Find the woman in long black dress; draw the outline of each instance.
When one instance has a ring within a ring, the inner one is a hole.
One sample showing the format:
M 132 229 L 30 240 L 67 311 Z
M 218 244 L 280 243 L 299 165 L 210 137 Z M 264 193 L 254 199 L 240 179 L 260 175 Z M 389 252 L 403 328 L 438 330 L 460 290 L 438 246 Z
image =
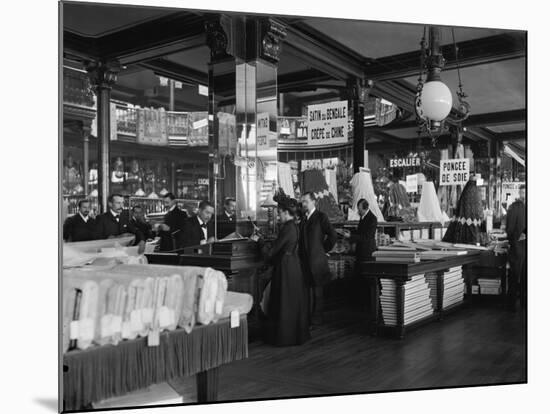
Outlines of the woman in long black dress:
M 275 346 L 286 346 L 299 345 L 310 339 L 308 314 L 309 304 L 308 291 L 298 254 L 299 231 L 295 221 L 297 202 L 293 199 L 279 200 L 278 209 L 281 225 L 277 239 L 272 244 L 270 248 L 265 247 L 263 251 L 267 261 L 273 265 L 270 292 L 267 307 L 265 330 L 265 341 Z

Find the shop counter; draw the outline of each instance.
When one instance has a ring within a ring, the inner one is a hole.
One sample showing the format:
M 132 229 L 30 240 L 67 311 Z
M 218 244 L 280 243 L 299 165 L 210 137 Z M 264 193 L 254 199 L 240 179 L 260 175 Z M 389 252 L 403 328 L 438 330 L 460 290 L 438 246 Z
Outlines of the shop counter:
M 63 355 L 63 399 L 64 411 L 78 410 L 89 407 L 92 403 L 119 396 L 180 377 L 196 375 L 198 402 L 211 402 L 217 400 L 218 380 L 218 366 L 248 358 L 248 328 L 246 316 L 242 314 L 238 327 L 231 328 L 229 317 L 209 325 L 197 325 L 189 335 L 182 329 L 161 333 L 159 346 L 147 347 L 147 338 L 140 338 L 121 342 L 117 345 L 98 346 L 90 349 L 69 351 Z
M 467 265 L 478 262 L 481 256 L 479 251 L 470 251 L 465 255 L 455 256 L 438 260 L 423 261 L 416 263 L 394 263 L 367 261 L 360 263 L 360 274 L 367 279 L 371 296 L 371 302 L 369 329 L 372 334 L 386 334 L 400 338 L 404 337 L 405 331 L 434 319 L 440 319 L 444 313 L 457 306 L 442 309 L 443 285 L 443 273 L 448 270 L 459 266 L 463 267 L 463 274 L 464 280 L 468 280 L 467 271 Z M 405 283 L 411 280 L 413 276 L 427 273 L 437 274 L 437 300 L 434 305 L 433 314 L 408 325 L 404 323 Z M 380 279 L 389 279 L 395 281 L 395 301 L 397 308 L 397 325 L 385 325 L 381 317 L 380 304 Z

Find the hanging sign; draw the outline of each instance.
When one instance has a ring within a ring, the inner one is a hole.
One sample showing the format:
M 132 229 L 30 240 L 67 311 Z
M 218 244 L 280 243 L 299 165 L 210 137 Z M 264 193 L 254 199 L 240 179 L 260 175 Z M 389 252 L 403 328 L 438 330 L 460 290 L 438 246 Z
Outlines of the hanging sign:
M 418 157 L 408 157 L 404 158 L 394 158 L 389 160 L 389 168 L 398 168 L 413 167 L 417 167 L 421 165 L 421 159 Z
M 318 145 L 343 144 L 348 142 L 348 102 L 347 101 L 341 101 L 308 106 L 308 113 L 307 117 L 308 125 L 308 145 Z
M 440 179 L 439 184 L 444 186 L 453 185 L 464 185 L 468 182 L 470 174 L 470 161 L 467 157 L 462 159 L 452 159 L 440 160 Z
M 411 175 L 407 175 L 406 178 L 406 191 L 410 193 L 414 193 L 418 192 L 418 176 L 417 174 L 413 174 Z

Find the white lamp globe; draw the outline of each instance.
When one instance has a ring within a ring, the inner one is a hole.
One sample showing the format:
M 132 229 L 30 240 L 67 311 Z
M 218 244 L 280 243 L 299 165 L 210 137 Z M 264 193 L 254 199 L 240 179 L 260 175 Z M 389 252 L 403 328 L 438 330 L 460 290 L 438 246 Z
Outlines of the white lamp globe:
M 451 92 L 447 86 L 441 81 L 429 81 L 424 84 L 421 93 L 421 103 L 424 116 L 433 121 L 442 121 L 448 116 L 452 108 L 453 101 Z

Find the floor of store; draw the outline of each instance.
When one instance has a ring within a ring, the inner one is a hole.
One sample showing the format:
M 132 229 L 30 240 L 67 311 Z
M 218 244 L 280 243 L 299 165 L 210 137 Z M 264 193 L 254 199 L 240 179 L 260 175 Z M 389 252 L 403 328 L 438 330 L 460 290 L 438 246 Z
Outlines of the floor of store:
M 408 332 L 403 340 L 373 337 L 366 333 L 365 315 L 340 307 L 327 314 L 328 322 L 312 331 L 313 340 L 299 347 L 276 348 L 257 341 L 250 343 L 249 358 L 220 368 L 218 401 L 244 400 L 346 393 L 357 393 L 425 388 L 526 382 L 527 378 L 526 369 L 526 312 L 509 313 L 493 301 L 472 304 L 446 317 L 443 321 L 430 323 Z M 171 382 L 172 387 L 183 396 L 185 402 L 196 402 L 195 378 Z

